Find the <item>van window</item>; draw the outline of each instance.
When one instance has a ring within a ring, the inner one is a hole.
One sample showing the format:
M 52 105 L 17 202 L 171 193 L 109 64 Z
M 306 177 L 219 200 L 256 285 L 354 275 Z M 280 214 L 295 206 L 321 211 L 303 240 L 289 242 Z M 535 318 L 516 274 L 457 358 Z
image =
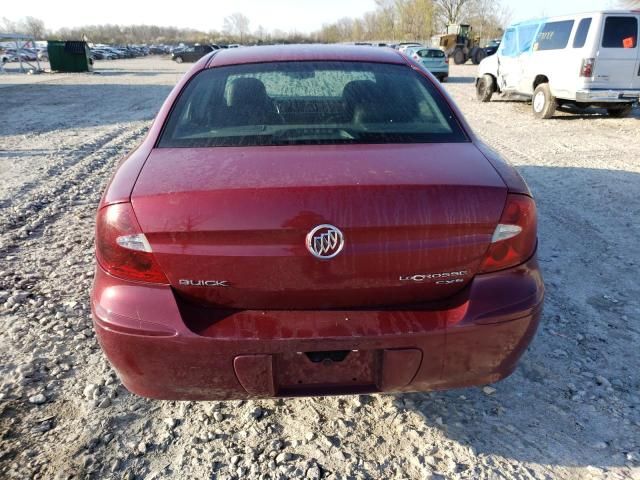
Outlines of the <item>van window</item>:
M 535 24 L 523 25 L 518 28 L 518 49 L 520 53 L 522 53 L 530 50 L 532 46 L 537 31 L 540 25 L 539 22 Z
M 574 20 L 568 20 L 566 21 L 550 22 L 545 24 L 539 33 L 536 40 L 537 44 L 534 46 L 534 50 L 549 50 L 564 49 L 567 45 L 574 24 Z
M 517 55 L 517 44 L 516 33 L 515 29 L 507 29 L 505 33 L 502 41 L 500 47 L 502 57 L 503 56 L 513 56 Z
M 602 47 L 607 48 L 627 48 L 631 49 L 637 47 L 638 29 L 637 20 L 633 17 L 606 17 L 604 32 L 602 42 Z
M 580 21 L 577 29 L 573 43 L 573 48 L 580 48 L 584 47 L 591 23 L 592 19 L 590 18 L 585 18 Z

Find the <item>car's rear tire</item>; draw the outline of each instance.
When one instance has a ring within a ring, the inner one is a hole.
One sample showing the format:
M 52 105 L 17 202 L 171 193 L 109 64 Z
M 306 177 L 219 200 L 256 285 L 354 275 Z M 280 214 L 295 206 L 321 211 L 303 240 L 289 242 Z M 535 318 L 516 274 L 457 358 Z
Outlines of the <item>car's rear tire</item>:
M 542 119 L 548 119 L 552 117 L 558 106 L 556 98 L 552 94 L 548 83 L 539 84 L 534 91 L 532 102 L 532 108 L 535 117 Z
M 454 63 L 457 65 L 460 65 L 465 63 L 467 59 L 465 54 L 463 50 L 461 49 L 456 49 L 453 54 Z
M 633 107 L 631 103 L 627 104 L 620 104 L 613 107 L 607 108 L 608 116 L 615 118 L 622 118 L 627 117 L 631 112 Z
M 496 91 L 496 87 L 494 79 L 491 75 L 485 74 L 476 82 L 476 96 L 478 101 L 485 103 L 490 101 L 494 92 Z
M 179 64 L 183 63 L 183 58 L 181 56 L 178 56 L 175 58 L 175 62 Z

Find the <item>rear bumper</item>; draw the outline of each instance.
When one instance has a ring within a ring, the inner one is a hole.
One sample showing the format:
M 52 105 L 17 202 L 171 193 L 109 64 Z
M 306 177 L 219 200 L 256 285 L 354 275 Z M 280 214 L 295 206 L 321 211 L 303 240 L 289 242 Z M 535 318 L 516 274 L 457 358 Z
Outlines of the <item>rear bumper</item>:
M 444 74 L 448 76 L 449 74 L 449 67 L 450 66 L 447 65 L 440 67 L 435 67 L 429 66 L 431 67 L 426 67 L 432 74 L 436 75 L 440 75 Z
M 640 100 L 640 90 L 607 89 L 585 89 L 576 91 L 576 101 L 581 102 L 589 103 L 593 102 L 602 103 L 636 102 Z
M 438 390 L 495 382 L 510 374 L 537 330 L 545 290 L 535 257 L 527 263 L 509 270 L 477 277 L 461 294 L 438 307 L 345 311 L 240 311 L 217 314 L 210 309 L 208 317 L 180 306 L 171 288 L 124 281 L 110 276 L 97 267 L 92 297 L 92 310 L 95 329 L 101 346 L 127 388 L 134 393 L 151 398 L 201 400 L 354 393 Z M 349 352 L 343 361 L 314 363 L 304 352 L 335 351 Z

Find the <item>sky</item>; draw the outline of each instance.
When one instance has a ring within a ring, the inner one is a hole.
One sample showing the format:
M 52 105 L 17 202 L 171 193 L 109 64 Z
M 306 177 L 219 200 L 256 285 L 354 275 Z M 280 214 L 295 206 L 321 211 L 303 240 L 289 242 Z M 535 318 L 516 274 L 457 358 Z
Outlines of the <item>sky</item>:
M 503 5 L 507 6 L 511 12 L 511 21 L 517 22 L 535 18 L 598 10 L 620 8 L 620 2 L 616 0 L 503 0 Z
M 344 17 L 361 17 L 365 12 L 375 10 L 375 0 L 190 0 L 186 2 L 146 2 L 126 0 L 110 0 L 106 3 L 86 1 L 71 1 L 31 0 L 26 3 L 6 1 L 0 10 L 0 16 L 13 20 L 29 15 L 42 19 L 48 29 L 96 24 L 152 24 L 166 26 L 187 27 L 205 31 L 222 29 L 224 17 L 236 12 L 241 12 L 249 18 L 251 31 L 261 26 L 267 30 L 297 31 L 301 33 L 307 33 L 318 30 L 323 24 L 330 23 Z M 618 0 L 503 0 L 502 4 L 511 10 L 511 21 L 520 21 L 542 16 L 548 16 L 614 7 L 618 4 Z

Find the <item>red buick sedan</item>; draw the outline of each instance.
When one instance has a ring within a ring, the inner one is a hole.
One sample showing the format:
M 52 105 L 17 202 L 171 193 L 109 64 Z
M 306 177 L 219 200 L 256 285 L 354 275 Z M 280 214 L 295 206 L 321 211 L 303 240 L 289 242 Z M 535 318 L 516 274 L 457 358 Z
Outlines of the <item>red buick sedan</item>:
M 93 320 L 100 344 L 127 389 L 142 396 L 163 399 L 221 399 L 446 389 L 494 382 L 510 374 L 537 329 L 545 290 L 536 259 L 536 208 L 528 188 L 517 172 L 475 136 L 455 105 L 431 74 L 393 49 L 345 46 L 284 46 L 219 50 L 201 59 L 171 92 L 143 143 L 122 161 L 103 196 L 97 215 L 96 240 L 97 267 L 92 295 Z

